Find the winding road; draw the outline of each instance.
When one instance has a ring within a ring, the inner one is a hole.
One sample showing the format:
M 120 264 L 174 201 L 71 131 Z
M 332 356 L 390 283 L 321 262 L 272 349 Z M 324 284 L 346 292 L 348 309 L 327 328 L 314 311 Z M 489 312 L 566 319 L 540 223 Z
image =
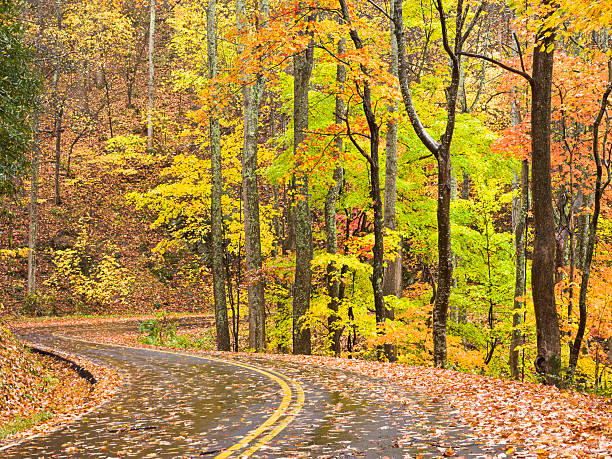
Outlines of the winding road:
M 198 457 L 318 457 L 327 458 L 438 457 L 442 455 L 476 457 L 495 452 L 483 446 L 469 429 L 463 426 L 449 407 L 422 394 L 407 393 L 404 388 L 354 374 L 253 356 L 229 357 L 227 361 L 205 353 L 198 354 L 163 351 L 96 343 L 85 339 L 92 331 L 113 334 L 136 330 L 136 323 L 111 324 L 90 326 L 80 325 L 21 329 L 16 332 L 24 341 L 116 368 L 125 381 L 109 402 L 58 430 L 14 446 L 0 453 L 0 457 L 137 457 L 142 458 L 175 457 L 183 458 Z

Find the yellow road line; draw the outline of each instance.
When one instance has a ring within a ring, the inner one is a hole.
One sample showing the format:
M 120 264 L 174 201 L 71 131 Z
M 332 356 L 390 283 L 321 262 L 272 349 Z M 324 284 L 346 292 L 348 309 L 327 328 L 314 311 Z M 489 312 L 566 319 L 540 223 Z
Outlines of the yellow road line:
M 297 401 L 290 415 L 289 415 L 278 425 L 271 431 L 263 437 L 254 445 L 239 456 L 241 457 L 249 457 L 281 432 L 293 421 L 304 405 L 305 395 L 301 386 L 297 381 L 293 380 L 297 393 Z
M 107 343 L 75 338 L 63 335 L 52 333 L 53 336 L 68 340 L 98 345 L 99 344 L 128 349 L 142 349 L 167 354 L 192 357 L 199 359 L 222 363 L 244 368 L 261 374 L 271 379 L 279 385 L 283 392 L 283 397 L 279 406 L 269 418 L 235 444 L 216 456 L 216 459 L 226 459 L 236 452 L 242 450 L 269 428 L 273 426 L 287 411 L 293 397 L 291 389 L 286 381 L 292 382 L 297 392 L 296 404 L 289 415 L 255 444 L 238 456 L 242 458 L 249 457 L 286 428 L 295 418 L 302 408 L 305 400 L 305 394 L 300 384 L 295 380 L 273 370 L 266 370 L 247 364 L 230 361 L 207 356 L 200 356 L 191 353 L 179 352 Z

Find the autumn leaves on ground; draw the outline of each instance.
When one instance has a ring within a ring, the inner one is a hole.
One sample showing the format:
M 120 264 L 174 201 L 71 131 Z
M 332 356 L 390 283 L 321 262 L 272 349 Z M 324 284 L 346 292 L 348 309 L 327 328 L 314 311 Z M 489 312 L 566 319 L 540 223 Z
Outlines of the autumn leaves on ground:
M 278 2 L 27 0 L 0 0 L 0 223 L 1 385 L 0 443 L 43 432 L 107 401 L 121 382 L 113 370 L 65 355 L 96 376 L 93 387 L 65 362 L 28 351 L 9 331 L 27 323 L 89 323 L 133 317 L 136 333 L 90 338 L 125 344 L 240 353 L 254 351 L 271 358 L 339 368 L 395 382 L 451 404 L 483 440 L 538 455 L 605 456 L 612 447 L 612 228 L 610 118 L 610 2 L 496 2 L 430 0 L 423 2 L 341 0 Z M 182 330 L 170 319 L 174 313 L 200 314 L 202 328 Z

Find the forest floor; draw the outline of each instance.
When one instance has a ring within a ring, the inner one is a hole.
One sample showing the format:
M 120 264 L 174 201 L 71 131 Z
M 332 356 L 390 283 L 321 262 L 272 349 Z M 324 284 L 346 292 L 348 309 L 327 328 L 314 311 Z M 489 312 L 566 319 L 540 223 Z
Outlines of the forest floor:
M 468 426 L 472 427 L 480 437 L 499 447 L 506 445 L 505 454 L 512 455 L 516 448 L 524 449 L 531 455 L 542 457 L 611 457 L 612 445 L 612 400 L 593 395 L 564 390 L 533 383 L 527 383 L 433 368 L 350 359 L 318 356 L 302 356 L 262 354 L 258 358 L 306 364 L 361 374 L 403 386 L 407 391 L 427 394 L 434 401 L 443 400 L 449 403 Z M 92 333 L 84 338 L 107 343 L 147 347 L 161 347 L 142 344 L 142 337 L 134 327 L 133 332 L 112 335 Z M 195 336 L 209 334 L 210 328 L 191 328 L 184 333 Z M 231 353 L 232 357 L 248 358 L 254 354 L 242 353 Z M 212 352 L 213 355 L 228 356 L 227 353 Z M 195 352 L 205 350 L 201 348 L 190 350 Z M 73 319 L 72 323 L 82 322 Z
M 66 363 L 50 357 L 32 352 L 20 343 L 4 325 L 0 322 L 0 374 L 3 382 L 0 388 L 0 449 L 22 439 L 50 432 L 79 415 L 101 404 L 111 396 L 118 384 L 118 377 L 114 370 L 69 356 L 65 356 L 90 372 L 96 379 L 96 384 L 92 385 Z

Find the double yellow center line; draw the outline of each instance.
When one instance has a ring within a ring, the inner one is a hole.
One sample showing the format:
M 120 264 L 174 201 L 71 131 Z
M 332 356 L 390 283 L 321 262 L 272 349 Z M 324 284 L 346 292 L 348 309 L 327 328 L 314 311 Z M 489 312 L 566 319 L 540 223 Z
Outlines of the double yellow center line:
M 273 370 L 265 369 L 248 364 L 206 356 L 199 356 L 191 353 L 179 352 L 106 343 L 80 339 L 53 333 L 56 337 L 68 340 L 98 345 L 104 345 L 128 349 L 145 349 L 150 351 L 174 355 L 192 357 L 203 360 L 230 365 L 242 368 L 264 375 L 280 386 L 283 395 L 279 407 L 260 425 L 254 429 L 236 443 L 224 450 L 215 459 L 223 459 L 232 457 L 248 458 L 284 430 L 296 417 L 303 407 L 305 399 L 305 394 L 299 382 Z

